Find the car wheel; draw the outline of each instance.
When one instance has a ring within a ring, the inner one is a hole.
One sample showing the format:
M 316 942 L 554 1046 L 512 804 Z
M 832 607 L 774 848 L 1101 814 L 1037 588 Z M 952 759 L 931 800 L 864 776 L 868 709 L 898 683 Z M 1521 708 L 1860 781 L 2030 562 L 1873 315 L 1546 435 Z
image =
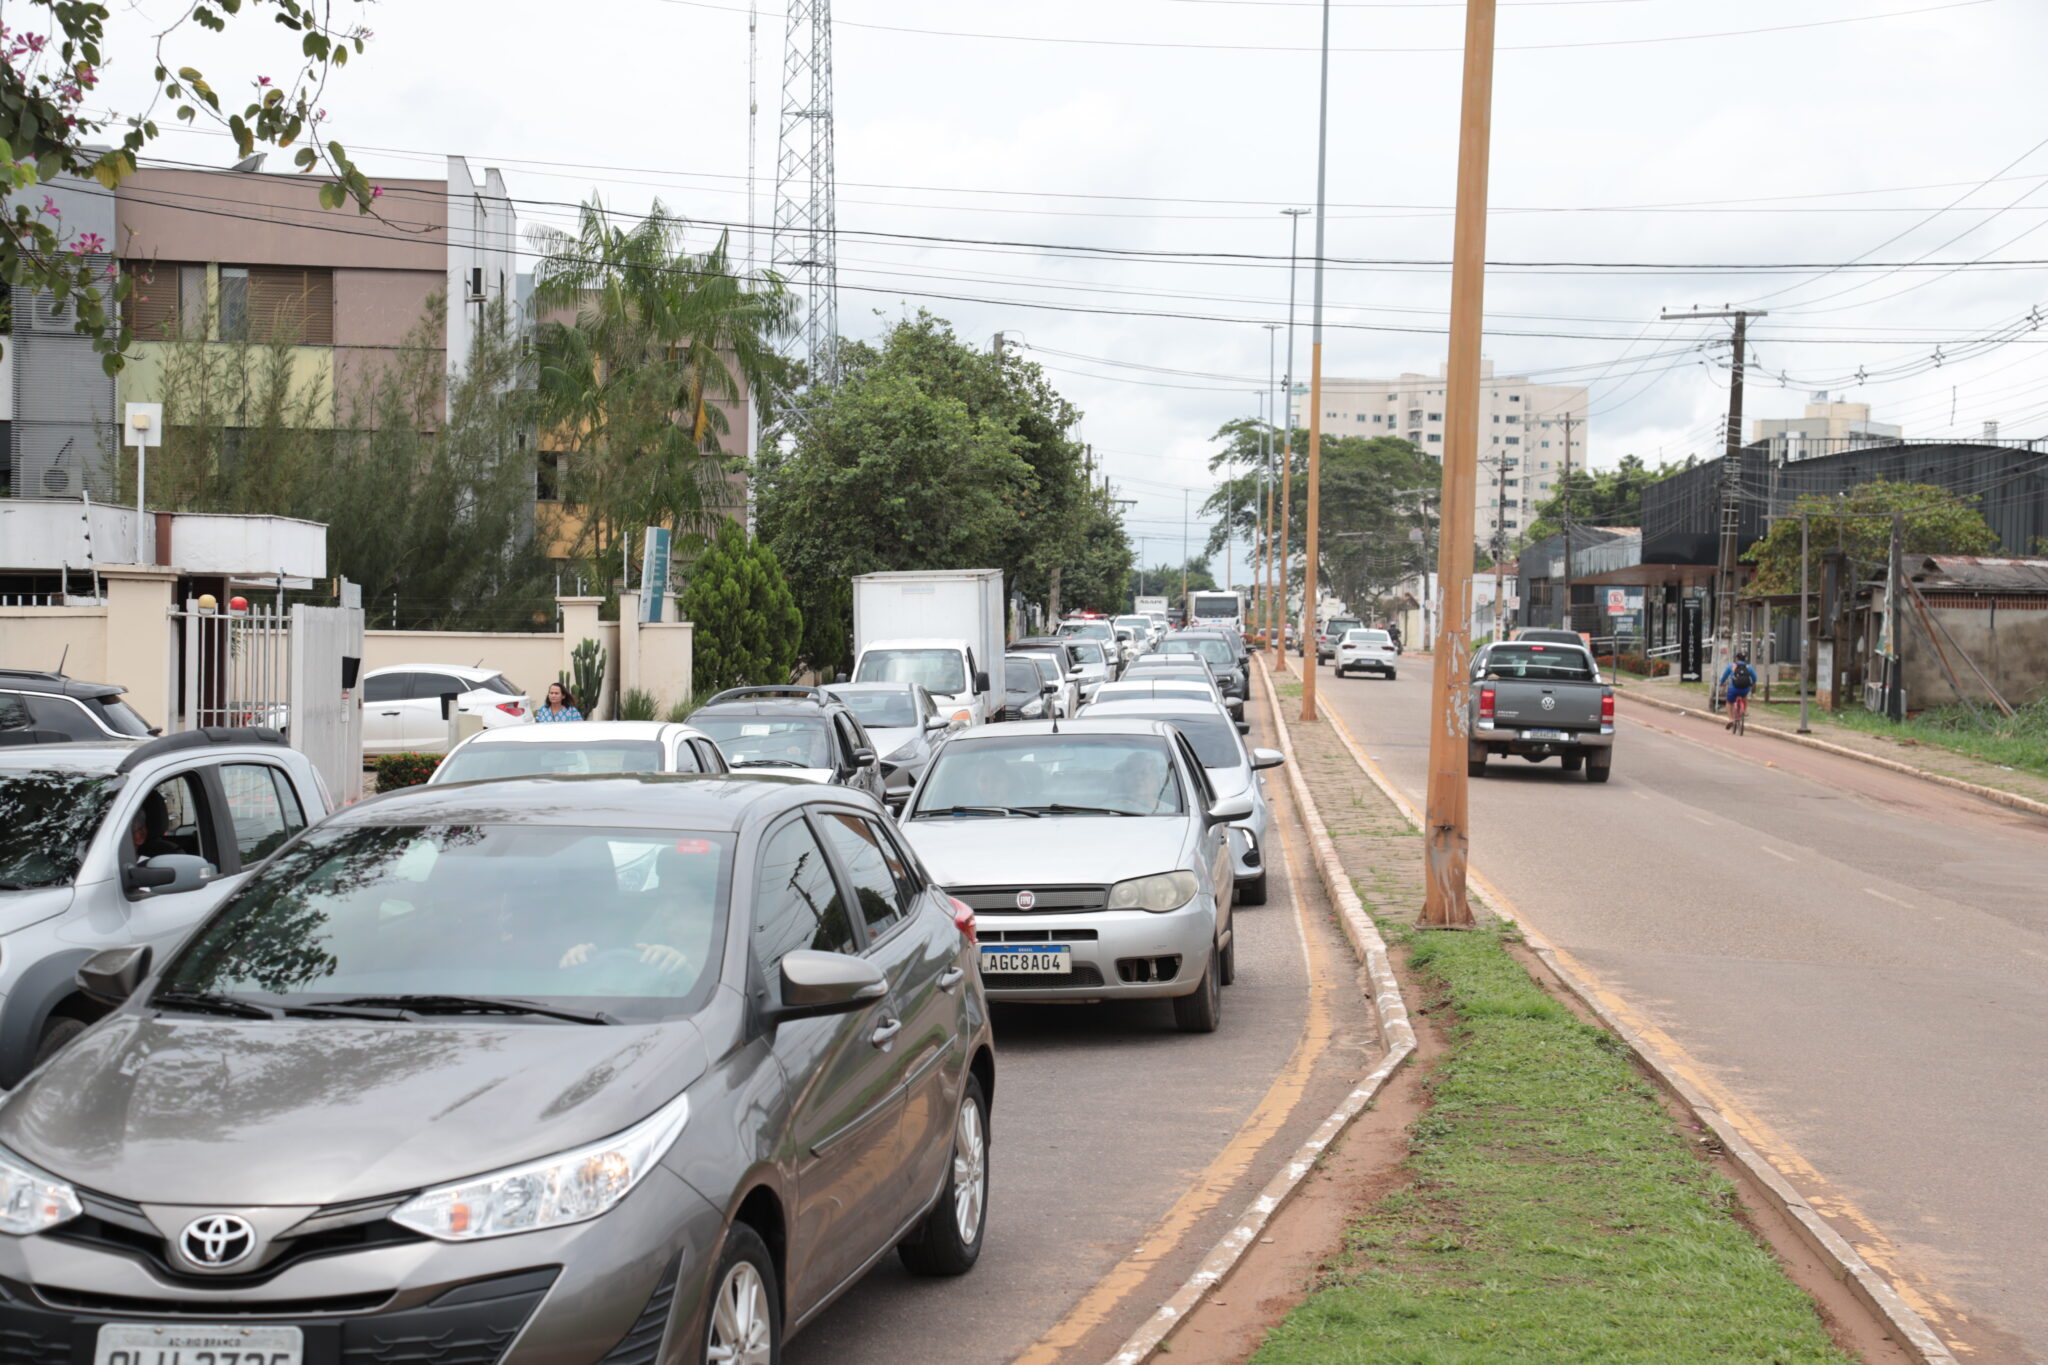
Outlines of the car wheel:
M 1235 896 L 1235 905 L 1260 906 L 1267 903 L 1267 873 L 1262 871 L 1257 877 L 1238 883 Z
M 984 1238 L 987 1210 L 989 1134 L 987 1102 L 978 1078 L 969 1073 L 956 1120 L 948 1182 L 939 1199 L 915 1232 L 898 1245 L 898 1255 L 905 1267 L 916 1274 L 931 1276 L 956 1276 L 971 1270 L 977 1261 Z
M 89 1027 L 86 1022 L 72 1017 L 59 1015 L 51 1017 L 46 1023 L 40 1036 L 31 1066 L 38 1066 L 65 1048 Z
M 1234 984 L 1235 976 L 1235 949 L 1236 943 L 1234 932 L 1230 943 L 1222 951 L 1218 958 L 1220 984 L 1226 987 Z
M 711 1365 L 779 1365 L 782 1333 L 781 1309 L 772 1255 L 758 1233 L 748 1224 L 736 1223 L 730 1230 L 710 1283 L 715 1288 L 705 1315 L 704 1339 L 699 1359 Z
M 1390 670 L 1385 674 L 1388 681 L 1392 682 L 1397 680 L 1397 672 L 1393 670 Z
M 1487 757 L 1485 748 L 1474 747 L 1468 749 L 1468 778 L 1478 778 L 1485 776 Z
M 1590 761 L 1586 765 L 1586 777 L 1589 782 L 1604 783 L 1610 779 L 1611 773 L 1611 758 L 1607 762 L 1596 764 Z
M 1212 954 L 1195 991 L 1172 1000 L 1175 1023 L 1180 1031 L 1192 1033 L 1213 1033 L 1220 1022 L 1221 994 L 1218 978 L 1218 955 L 1212 943 Z

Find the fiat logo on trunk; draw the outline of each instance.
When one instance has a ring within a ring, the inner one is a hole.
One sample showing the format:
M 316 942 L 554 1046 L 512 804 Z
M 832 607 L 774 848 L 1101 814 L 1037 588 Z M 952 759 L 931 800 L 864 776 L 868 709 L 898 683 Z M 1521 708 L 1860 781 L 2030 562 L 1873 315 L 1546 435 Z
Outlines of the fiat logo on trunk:
M 208 1269 L 222 1269 L 235 1265 L 248 1258 L 255 1251 L 256 1237 L 254 1228 L 246 1219 L 230 1214 L 214 1214 L 195 1219 L 184 1228 L 179 1239 L 180 1250 L 191 1264 Z
M 1019 911 L 1030 911 L 1035 907 L 1037 898 L 1034 891 L 1027 889 L 1018 891 L 1015 902 Z

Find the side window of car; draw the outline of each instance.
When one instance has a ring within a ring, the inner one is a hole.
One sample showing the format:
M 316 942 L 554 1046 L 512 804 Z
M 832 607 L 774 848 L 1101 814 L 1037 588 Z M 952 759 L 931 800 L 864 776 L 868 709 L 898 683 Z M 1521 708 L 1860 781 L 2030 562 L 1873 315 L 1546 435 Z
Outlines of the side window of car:
M 674 764 L 674 771 L 681 773 L 695 773 L 704 771 L 701 765 L 700 757 L 692 743 L 687 740 L 678 740 L 673 744 Z
M 437 673 L 416 673 L 409 675 L 411 686 L 406 695 L 412 698 L 437 698 L 446 693 L 461 693 L 471 690 L 469 685 L 451 676 Z
M 246 866 L 266 857 L 306 824 L 295 794 L 283 773 L 269 764 L 230 764 L 221 766 L 220 778 L 241 859 Z
M 29 729 L 31 725 L 30 716 L 26 703 L 20 694 L 10 693 L 0 693 L 0 732 Z
M 853 753 L 860 745 L 851 717 L 845 714 L 839 714 L 834 719 L 835 732 L 838 738 L 841 762 L 850 768 L 854 765 Z
M 124 861 L 168 854 L 183 854 L 201 857 L 214 871 L 222 867 L 221 852 L 206 790 L 198 770 L 178 774 L 155 785 L 130 812 L 129 844 L 124 850 Z
M 1190 775 L 1195 801 L 1203 811 L 1215 804 L 1216 796 L 1202 764 L 1185 737 L 1177 734 L 1175 738 L 1184 770 Z
M 366 680 L 364 686 L 364 703 L 369 704 L 398 701 L 413 695 L 410 689 L 413 675 L 404 673 L 380 674 Z
M 768 837 L 761 852 L 755 897 L 754 946 L 763 969 L 771 974 L 787 953 L 800 949 L 845 953 L 856 952 L 855 933 L 831 868 L 809 826 L 800 819 L 789 822 Z
M 692 740 L 691 747 L 697 752 L 700 772 L 712 774 L 727 772 L 729 768 L 714 744 L 705 740 Z
M 105 733 L 92 719 L 79 702 L 67 697 L 28 694 L 26 699 L 31 719 L 32 728 L 55 733 L 77 740 L 95 740 L 105 738 Z
M 907 914 L 911 902 L 893 868 L 878 830 L 868 821 L 852 813 L 832 812 L 821 821 L 828 840 L 854 888 L 871 943 Z

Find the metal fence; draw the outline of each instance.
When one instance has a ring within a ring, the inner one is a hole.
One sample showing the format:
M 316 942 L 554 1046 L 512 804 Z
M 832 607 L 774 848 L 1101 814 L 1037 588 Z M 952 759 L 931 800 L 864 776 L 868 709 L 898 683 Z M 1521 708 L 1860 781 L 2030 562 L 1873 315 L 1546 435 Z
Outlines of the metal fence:
M 257 604 L 240 611 L 203 610 L 196 601 L 188 600 L 183 610 L 171 613 L 180 631 L 181 676 L 172 730 L 188 730 L 213 726 L 269 725 L 281 729 L 288 725 L 292 639 L 289 618 L 276 606 Z

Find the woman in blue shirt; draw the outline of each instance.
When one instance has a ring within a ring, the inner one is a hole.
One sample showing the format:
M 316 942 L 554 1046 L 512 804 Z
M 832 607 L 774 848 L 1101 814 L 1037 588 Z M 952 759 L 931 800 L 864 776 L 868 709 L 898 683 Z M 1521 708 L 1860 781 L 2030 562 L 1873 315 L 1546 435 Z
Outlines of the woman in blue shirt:
M 563 684 L 556 682 L 548 686 L 545 704 L 535 710 L 534 716 L 536 723 L 575 721 L 581 721 L 583 716 L 576 706 L 573 696 Z

